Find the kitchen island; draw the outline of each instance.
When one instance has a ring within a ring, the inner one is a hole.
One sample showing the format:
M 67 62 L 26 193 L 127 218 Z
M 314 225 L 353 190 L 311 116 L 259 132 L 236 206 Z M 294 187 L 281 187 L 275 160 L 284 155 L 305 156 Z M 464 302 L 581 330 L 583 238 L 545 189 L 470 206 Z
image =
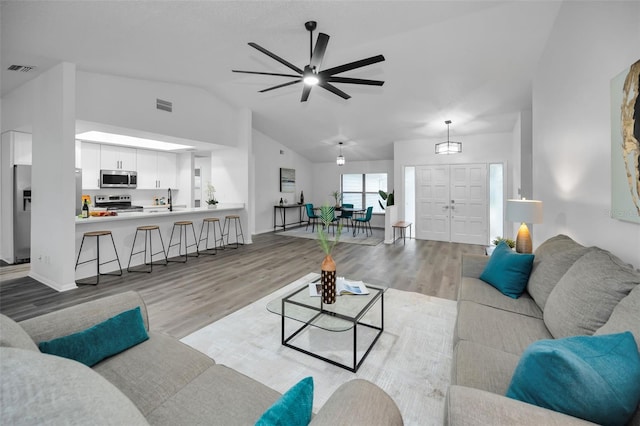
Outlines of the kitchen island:
M 159 225 L 165 249 L 167 249 L 174 222 L 179 221 L 192 221 L 198 239 L 203 219 L 210 217 L 218 217 L 224 225 L 224 217 L 228 214 L 235 214 L 240 215 L 246 243 L 251 243 L 251 237 L 247 232 L 248 227 L 246 210 L 243 203 L 218 204 L 216 209 L 200 208 L 175 208 L 172 212 L 162 205 L 140 212 L 120 212 L 115 216 L 76 218 L 76 258 L 84 232 L 104 230 L 111 230 L 123 271 L 125 271 L 128 263 L 137 226 L 152 225 Z M 94 261 L 78 266 L 76 273 L 76 280 L 96 275 L 96 265 Z M 106 262 L 113 257 L 110 239 L 101 239 L 101 262 Z M 95 257 L 95 239 L 85 240 L 81 261 Z M 117 271 L 117 261 L 101 266 L 101 273 Z M 144 262 L 142 254 L 137 254 L 131 261 L 131 266 L 140 265 Z M 154 231 L 153 236 L 153 248 L 155 253 L 160 250 L 159 239 Z M 135 251 L 143 250 L 144 246 L 143 233 L 138 238 Z M 177 247 L 173 247 L 169 256 L 173 257 L 177 255 Z M 235 243 L 235 233 L 231 232 L 230 243 Z M 189 253 L 195 252 L 196 246 L 189 248 Z M 154 257 L 154 261 L 160 260 L 162 255 Z M 189 234 L 189 244 L 191 244 L 191 234 Z

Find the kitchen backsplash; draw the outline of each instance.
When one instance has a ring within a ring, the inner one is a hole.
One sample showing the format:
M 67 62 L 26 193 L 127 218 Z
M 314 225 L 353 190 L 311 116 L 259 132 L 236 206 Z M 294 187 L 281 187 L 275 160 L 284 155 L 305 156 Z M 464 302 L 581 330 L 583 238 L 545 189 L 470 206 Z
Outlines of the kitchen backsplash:
M 151 206 L 160 204 L 163 198 L 166 204 L 168 197 L 167 191 L 159 190 L 149 190 L 127 189 L 113 189 L 87 190 L 86 189 L 82 191 L 82 195 L 89 195 L 92 201 L 91 203 L 92 207 L 95 201 L 95 196 L 99 195 L 103 196 L 108 195 L 130 195 L 132 205 Z M 180 190 L 172 188 L 172 196 L 175 200 Z M 158 203 L 154 202 L 159 199 Z

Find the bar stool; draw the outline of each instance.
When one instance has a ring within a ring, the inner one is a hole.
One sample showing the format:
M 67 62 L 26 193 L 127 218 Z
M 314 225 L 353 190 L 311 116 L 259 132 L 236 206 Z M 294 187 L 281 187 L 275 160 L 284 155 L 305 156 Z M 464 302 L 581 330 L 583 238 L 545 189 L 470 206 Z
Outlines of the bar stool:
M 137 227 L 132 246 L 129 262 L 127 268 L 127 272 L 142 272 L 151 273 L 153 265 L 153 256 L 156 255 L 162 254 L 165 260 L 164 267 L 169 263 L 165 253 L 165 249 L 162 238 L 159 226 L 155 225 L 149 225 L 147 226 L 141 226 Z M 135 270 L 130 269 L 130 265 L 133 255 L 139 254 L 144 252 L 144 264 L 149 266 L 148 270 Z M 154 253 L 152 247 L 152 231 L 157 231 L 162 247 L 162 251 Z M 138 232 L 144 232 L 144 249 L 140 251 L 134 252 L 135 245 L 137 238 Z M 147 251 L 147 240 L 150 254 L 150 262 L 146 263 Z
M 235 247 L 231 247 L 237 249 L 240 245 L 238 237 L 241 237 L 243 241 L 241 245 L 245 244 L 241 223 L 239 215 L 225 215 L 225 221 L 223 229 L 223 239 L 225 234 L 227 237 L 227 246 L 229 246 L 229 235 L 230 231 L 231 221 L 233 221 L 236 235 Z
M 219 218 L 204 218 L 202 223 L 200 235 L 198 241 L 198 251 L 204 254 L 208 254 L 213 255 L 217 254 L 218 247 L 224 250 L 223 232 L 221 227 Z M 208 245 L 209 237 L 210 225 L 213 224 L 214 246 L 210 248 Z M 217 222 L 220 233 L 220 238 L 217 238 L 215 226 Z M 199 249 L 199 246 L 202 241 L 205 241 L 205 246 L 204 250 Z M 206 224 L 206 237 L 202 239 L 202 235 L 205 228 Z M 209 252 L 210 250 L 214 250 L 214 253 Z M 218 246 L 217 242 L 220 241 L 220 245 Z
M 122 271 L 121 266 L 111 231 L 104 230 L 102 231 L 98 231 L 84 232 L 75 267 L 75 270 L 77 270 L 78 265 L 94 261 L 96 261 L 96 283 L 77 283 L 82 284 L 99 285 L 99 280 L 101 275 L 105 275 L 122 276 Z M 100 263 L 100 237 L 106 236 L 110 236 L 115 254 L 115 259 Z M 84 243 L 86 237 L 96 237 L 96 257 L 79 263 L 79 261 Z M 119 266 L 119 273 L 100 273 L 100 266 L 109 263 L 114 262 L 117 261 Z
M 186 263 L 189 257 L 198 257 L 199 255 L 197 248 L 198 245 L 194 227 L 192 221 L 176 221 L 172 229 L 169 245 L 167 248 L 166 256 L 169 262 L 179 262 Z M 181 252 L 183 244 L 182 243 L 182 238 L 184 232 L 184 247 L 185 249 L 184 260 L 169 260 L 169 254 L 171 247 L 175 246 L 177 245 L 179 250 L 178 255 L 183 256 Z M 191 225 L 194 243 L 189 245 L 188 246 L 187 231 L 187 227 Z M 179 230 L 179 238 L 177 243 L 172 244 L 174 232 L 177 226 Z M 188 255 L 188 248 L 196 245 L 196 250 L 195 255 Z

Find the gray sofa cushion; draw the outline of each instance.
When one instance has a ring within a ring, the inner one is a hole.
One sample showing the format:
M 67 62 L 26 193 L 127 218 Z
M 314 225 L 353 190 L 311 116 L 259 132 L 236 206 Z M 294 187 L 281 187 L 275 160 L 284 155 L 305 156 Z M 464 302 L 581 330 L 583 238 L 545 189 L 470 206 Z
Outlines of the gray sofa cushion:
M 394 426 L 403 426 L 403 420 L 399 410 L 390 396 L 381 389 L 370 382 L 360 379 L 355 379 L 341 385 L 323 406 L 309 425 L 354 426 L 360 425 L 365 426 L 375 425 Z
M 508 311 L 513 312 L 532 317 L 542 319 L 543 315 L 542 311 L 531 297 L 527 293 L 523 293 L 519 298 L 515 299 L 509 297 L 505 297 L 501 292 L 494 287 L 477 278 L 462 277 L 459 290 L 458 301 L 470 301 Z
M 177 393 L 165 401 L 147 416 L 150 423 L 156 425 L 253 425 L 260 417 L 281 395 L 274 390 L 234 370 L 222 365 L 213 365 Z
M 106 320 L 120 313 L 140 306 L 142 315 L 146 330 L 149 330 L 148 316 L 144 301 L 138 293 L 131 291 L 84 303 L 25 320 L 19 323 L 35 342 L 49 340 L 81 331 Z
M 533 266 L 527 287 L 527 291 L 536 302 L 541 309 L 544 310 L 547 299 L 552 290 L 576 260 L 586 253 L 587 248 L 580 245 L 565 235 L 559 235 L 544 242 L 535 252 L 535 256 Z
M 216 363 L 207 356 L 173 338 L 160 333 L 150 332 L 148 340 L 121 353 L 96 364 L 93 368 L 127 395 L 145 416 L 205 371 Z
M 462 340 L 454 348 L 451 379 L 451 385 L 460 385 L 480 389 L 501 395 L 505 394 L 509 386 L 514 371 L 519 361 L 519 356 L 488 347 L 478 343 Z
M 10 318 L 4 315 L 0 314 L 0 347 L 9 347 L 30 350 L 40 352 L 36 344 L 21 326 Z
M 456 426 L 472 426 L 483 425 L 556 426 L 593 425 L 593 423 L 540 407 L 515 400 L 496 394 L 472 388 L 459 386 L 451 386 L 447 395 L 445 414 L 445 425 Z
M 458 304 L 458 314 L 454 331 L 454 345 L 460 340 L 466 340 L 474 342 L 516 355 L 521 355 L 528 345 L 537 340 L 553 338 L 544 325 L 544 320 L 498 309 L 468 301 L 463 301 Z
M 0 351 L 0 392 L 2 396 L 1 413 L 0 417 L 2 424 L 13 425 L 33 425 L 54 424 L 77 425 L 148 425 L 147 421 L 133 403 L 114 386 L 91 369 L 77 362 L 51 355 L 47 355 L 28 350 L 2 347 Z
M 614 309 L 608 321 L 600 328 L 596 331 L 595 335 L 619 333 L 626 331 L 630 331 L 634 336 L 640 352 L 640 284 L 631 291 L 629 295 L 622 299 L 618 305 Z
M 635 287 L 640 284 L 640 273 L 634 270 L 612 254 L 596 247 L 594 247 L 576 261 L 558 283 L 550 294 L 544 309 L 544 323 L 555 338 L 559 338 L 577 335 L 591 335 L 606 323 L 617 304 Z

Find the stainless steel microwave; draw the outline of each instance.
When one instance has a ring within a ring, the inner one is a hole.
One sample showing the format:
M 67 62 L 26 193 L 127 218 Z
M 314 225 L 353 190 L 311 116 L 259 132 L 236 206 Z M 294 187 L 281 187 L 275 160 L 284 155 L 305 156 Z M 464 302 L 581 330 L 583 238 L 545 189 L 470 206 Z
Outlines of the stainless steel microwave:
M 137 188 L 137 172 L 133 171 L 115 170 L 100 170 L 100 188 Z

